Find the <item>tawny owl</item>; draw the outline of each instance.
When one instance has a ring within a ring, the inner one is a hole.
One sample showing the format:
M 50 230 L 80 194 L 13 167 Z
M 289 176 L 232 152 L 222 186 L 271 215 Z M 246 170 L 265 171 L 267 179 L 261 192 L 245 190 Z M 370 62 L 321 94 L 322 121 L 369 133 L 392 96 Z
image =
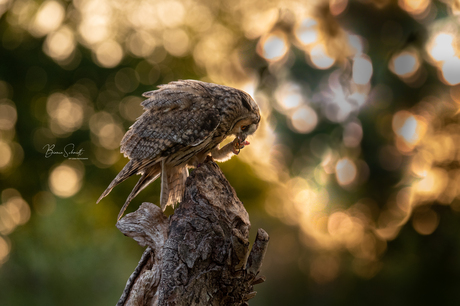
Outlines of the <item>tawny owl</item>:
M 246 138 L 255 132 L 258 127 L 260 119 L 259 109 L 255 101 L 246 93 L 235 88 L 192 80 L 182 80 L 159 86 L 160 89 L 142 94 L 148 99 L 141 103 L 145 111 L 130 128 L 122 139 L 120 151 L 130 160 L 110 184 L 100 197 L 97 202 L 110 193 L 113 188 L 134 174 L 142 175 L 127 199 L 118 216 L 119 219 L 133 198 L 149 184 L 161 176 L 161 185 L 160 204 L 163 210 L 167 206 L 181 202 L 185 187 L 185 181 L 188 175 L 188 167 L 194 167 L 202 163 L 209 154 L 217 161 L 224 161 L 228 159 L 249 143 Z M 227 137 L 235 134 L 235 140 L 219 149 L 219 144 Z

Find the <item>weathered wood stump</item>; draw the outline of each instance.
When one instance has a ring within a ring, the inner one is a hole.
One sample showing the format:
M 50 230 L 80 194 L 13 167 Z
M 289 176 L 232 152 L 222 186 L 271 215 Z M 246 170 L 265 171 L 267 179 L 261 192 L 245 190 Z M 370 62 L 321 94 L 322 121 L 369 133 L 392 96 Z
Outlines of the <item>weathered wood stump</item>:
M 254 244 L 250 252 L 248 237 L 250 226 L 248 214 L 235 192 L 218 167 L 214 162 L 209 161 L 194 170 L 187 180 L 184 199 L 171 217 L 165 217 L 160 208 L 152 203 L 143 203 L 137 211 L 127 215 L 118 222 L 117 226 L 122 233 L 134 239 L 142 246 L 148 246 L 135 270 L 127 282 L 125 289 L 117 305 L 247 305 L 247 301 L 255 296 L 254 285 L 263 282 L 266 278 L 258 275 L 268 244 L 269 236 L 263 229 L 259 229 Z

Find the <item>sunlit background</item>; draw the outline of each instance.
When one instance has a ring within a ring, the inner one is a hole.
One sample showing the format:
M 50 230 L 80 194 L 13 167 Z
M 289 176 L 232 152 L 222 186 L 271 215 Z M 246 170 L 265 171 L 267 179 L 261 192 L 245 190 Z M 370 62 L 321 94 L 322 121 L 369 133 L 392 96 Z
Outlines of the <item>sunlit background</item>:
M 271 1 L 153 0 L 131 1 L 121 0 L 0 0 L 0 305 L 115 305 L 143 250 L 115 229 L 116 214 L 137 180 L 126 181 L 97 206 L 95 201 L 127 161 L 118 151 L 121 137 L 141 113 L 141 93 L 176 79 L 197 79 L 237 87 L 249 92 L 260 105 L 263 119 L 259 130 L 239 156 L 220 166 L 251 214 L 253 241 L 257 228 L 262 227 L 272 236 L 262 273 L 268 277 L 251 305 L 344 305 L 359 304 L 398 305 L 454 305 L 460 302 L 460 92 L 460 0 L 320 0 L 310 1 L 276 0 Z M 159 181 L 137 196 L 129 209 L 134 211 L 142 201 L 159 202 Z

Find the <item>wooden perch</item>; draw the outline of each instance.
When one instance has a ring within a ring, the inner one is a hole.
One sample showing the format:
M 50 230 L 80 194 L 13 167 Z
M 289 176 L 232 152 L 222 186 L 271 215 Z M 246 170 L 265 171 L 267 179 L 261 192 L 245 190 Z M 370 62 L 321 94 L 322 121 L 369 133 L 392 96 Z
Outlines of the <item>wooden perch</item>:
M 250 226 L 248 214 L 235 192 L 218 167 L 214 162 L 207 162 L 195 169 L 187 180 L 184 200 L 169 219 L 165 217 L 158 206 L 150 203 L 143 203 L 137 211 L 127 215 L 118 222 L 117 226 L 122 233 L 134 239 L 142 246 L 148 246 L 135 270 L 127 282 L 125 289 L 117 305 L 159 305 L 248 305 L 247 301 L 255 296 L 254 285 L 263 282 L 265 278 L 258 275 L 268 244 L 269 236 L 263 229 L 259 229 L 255 242 L 250 253 L 248 237 Z

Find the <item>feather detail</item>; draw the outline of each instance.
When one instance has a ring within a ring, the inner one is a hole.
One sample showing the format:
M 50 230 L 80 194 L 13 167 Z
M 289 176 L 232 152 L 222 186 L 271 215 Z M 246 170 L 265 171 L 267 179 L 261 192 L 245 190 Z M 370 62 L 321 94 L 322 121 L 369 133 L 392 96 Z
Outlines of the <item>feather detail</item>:
M 130 160 L 118 174 L 112 181 L 107 188 L 102 194 L 99 198 L 96 203 L 100 203 L 101 199 L 108 195 L 114 187 L 124 181 L 131 176 L 137 173 L 138 170 L 140 169 L 143 162 L 138 160 Z
M 161 183 L 160 202 L 160 206 L 163 211 L 165 210 L 168 200 L 169 196 L 169 192 L 167 176 L 167 170 L 168 170 L 165 164 L 164 160 L 161 164 Z
M 160 163 L 156 163 L 145 171 L 131 192 L 120 211 L 117 220 L 119 220 L 122 216 L 129 204 L 139 193 L 141 191 L 148 185 L 154 181 L 160 176 L 161 172 L 161 167 Z
M 168 84 L 158 86 L 160 89 L 143 93 L 144 97 L 149 98 L 141 103 L 145 110 L 150 109 L 169 109 L 169 110 L 177 108 L 185 109 L 191 105 L 196 98 L 203 99 L 208 99 L 212 100 L 212 98 L 204 87 L 199 85 L 201 83 L 193 80 L 188 80 L 180 81 L 171 82 Z
M 188 169 L 184 166 L 177 166 L 175 167 L 165 167 L 162 171 L 162 180 L 161 191 L 160 204 L 163 211 L 170 205 L 172 206 L 177 203 L 182 201 L 183 195 L 185 188 L 185 182 L 188 176 Z

